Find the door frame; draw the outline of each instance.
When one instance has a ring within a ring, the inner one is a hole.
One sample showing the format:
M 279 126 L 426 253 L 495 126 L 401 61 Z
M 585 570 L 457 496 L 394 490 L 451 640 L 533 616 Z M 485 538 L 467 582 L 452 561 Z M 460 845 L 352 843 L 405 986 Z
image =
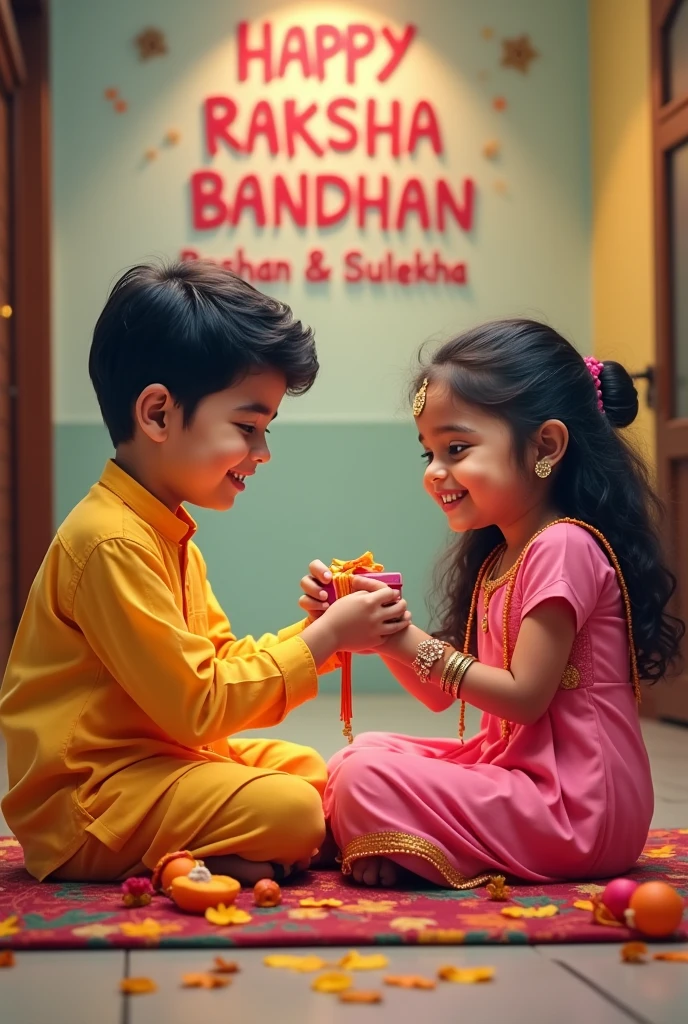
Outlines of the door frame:
M 51 195 L 49 48 L 48 0 L 0 0 L 0 71 L 5 89 L 12 97 L 12 183 L 11 187 L 13 291 L 14 406 L 13 439 L 14 475 L 15 619 L 19 616 L 36 573 L 53 536 L 53 454 L 51 340 Z M 4 79 L 8 69 L 12 70 L 12 79 Z

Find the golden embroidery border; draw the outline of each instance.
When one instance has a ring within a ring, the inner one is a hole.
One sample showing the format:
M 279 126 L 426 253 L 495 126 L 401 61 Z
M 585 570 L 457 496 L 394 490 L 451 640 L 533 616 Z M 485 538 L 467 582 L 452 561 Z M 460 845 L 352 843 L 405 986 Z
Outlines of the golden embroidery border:
M 403 832 L 391 831 L 375 833 L 358 837 L 350 842 L 343 851 L 341 868 L 343 875 L 351 874 L 353 861 L 372 856 L 390 856 L 398 854 L 420 857 L 438 870 L 450 887 L 459 890 L 465 890 L 477 888 L 493 880 L 497 873 L 485 873 L 470 879 L 456 871 L 444 853 L 437 847 L 424 838 Z

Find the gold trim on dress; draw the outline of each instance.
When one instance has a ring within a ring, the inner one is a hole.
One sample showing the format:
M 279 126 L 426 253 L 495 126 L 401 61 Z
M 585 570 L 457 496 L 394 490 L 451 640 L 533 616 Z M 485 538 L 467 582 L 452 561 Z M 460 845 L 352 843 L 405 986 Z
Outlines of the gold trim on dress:
M 360 859 L 375 856 L 387 857 L 400 854 L 419 857 L 429 863 L 439 872 L 450 887 L 459 890 L 466 890 L 479 887 L 493 880 L 497 875 L 486 873 L 470 879 L 456 871 L 444 853 L 437 847 L 424 838 L 407 833 L 390 831 L 374 833 L 356 838 L 347 845 L 342 856 L 342 873 L 346 875 L 351 874 L 353 862 Z

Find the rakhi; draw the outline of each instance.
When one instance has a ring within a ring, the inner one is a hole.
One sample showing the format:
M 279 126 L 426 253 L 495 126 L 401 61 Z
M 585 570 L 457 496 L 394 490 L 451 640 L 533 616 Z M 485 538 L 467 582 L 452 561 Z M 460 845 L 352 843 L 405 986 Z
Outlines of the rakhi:
M 334 559 L 330 567 L 333 578 L 331 583 L 323 585 L 329 603 L 353 593 L 353 577 L 358 574 L 377 580 L 401 592 L 403 580 L 401 573 L 385 573 L 383 565 L 375 562 L 372 552 L 366 552 L 358 558 L 348 561 Z M 343 724 L 343 734 L 349 743 L 354 742 L 351 723 L 353 715 L 352 702 L 352 675 L 351 671 L 352 657 L 351 652 L 339 652 L 338 656 L 341 668 L 341 700 L 340 719 Z

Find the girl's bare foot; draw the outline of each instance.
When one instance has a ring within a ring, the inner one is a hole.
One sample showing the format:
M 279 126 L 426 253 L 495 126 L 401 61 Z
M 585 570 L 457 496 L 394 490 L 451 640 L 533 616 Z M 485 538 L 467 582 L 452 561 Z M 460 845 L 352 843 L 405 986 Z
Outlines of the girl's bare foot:
M 392 861 L 381 857 L 370 857 L 357 860 L 352 864 L 352 877 L 355 882 L 373 887 L 392 887 L 397 883 L 399 875 L 399 869 Z
M 310 859 L 302 860 L 290 865 L 276 865 L 270 862 L 257 862 L 247 860 L 237 855 L 220 856 L 204 858 L 204 862 L 209 871 L 214 874 L 229 875 L 245 886 L 253 886 L 258 881 L 264 879 L 275 879 L 279 882 L 284 881 L 295 875 L 308 869 L 310 865 Z

